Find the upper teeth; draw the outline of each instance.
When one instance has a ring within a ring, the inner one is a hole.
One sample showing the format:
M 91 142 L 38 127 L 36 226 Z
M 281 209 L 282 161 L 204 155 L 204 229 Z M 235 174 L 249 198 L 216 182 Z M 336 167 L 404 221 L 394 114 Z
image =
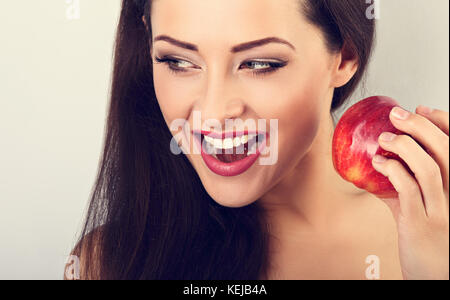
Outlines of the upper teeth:
M 219 139 L 212 138 L 206 135 L 204 137 L 207 142 L 215 147 L 215 148 L 220 149 L 230 149 L 234 147 L 238 147 L 243 144 L 246 144 L 248 141 L 257 136 L 256 134 L 252 134 L 248 135 L 244 135 L 240 137 L 231 138 Z

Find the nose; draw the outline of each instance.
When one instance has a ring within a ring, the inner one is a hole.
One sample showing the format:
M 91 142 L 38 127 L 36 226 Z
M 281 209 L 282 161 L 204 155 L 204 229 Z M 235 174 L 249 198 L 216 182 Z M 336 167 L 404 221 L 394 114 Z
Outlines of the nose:
M 204 124 L 208 126 L 216 126 L 218 121 L 223 127 L 226 119 L 234 119 L 242 117 L 245 111 L 245 103 L 243 99 L 236 94 L 236 90 L 233 90 L 233 86 L 227 85 L 222 81 L 222 83 L 210 84 L 206 94 L 199 104 L 196 110 L 200 110 Z
M 225 114 L 224 113 L 225 118 L 230 119 L 238 118 L 239 117 L 243 115 L 245 107 L 243 102 L 240 98 L 235 98 L 226 103 Z

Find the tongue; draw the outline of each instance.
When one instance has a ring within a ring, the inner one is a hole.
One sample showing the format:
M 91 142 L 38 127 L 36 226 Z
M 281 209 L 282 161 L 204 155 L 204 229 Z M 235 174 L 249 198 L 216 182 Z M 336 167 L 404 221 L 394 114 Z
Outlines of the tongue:
M 244 149 L 243 154 L 236 154 L 237 152 L 242 153 L 242 144 L 241 146 L 237 148 L 233 148 L 233 154 L 216 154 L 217 158 L 221 161 L 225 163 L 230 163 L 241 160 L 247 157 L 248 149 L 248 143 L 246 143 L 244 147 Z M 237 150 L 239 149 L 240 151 Z
M 245 154 L 217 154 L 217 158 L 221 161 L 225 163 L 231 163 L 236 161 L 241 160 L 247 157 L 247 155 Z

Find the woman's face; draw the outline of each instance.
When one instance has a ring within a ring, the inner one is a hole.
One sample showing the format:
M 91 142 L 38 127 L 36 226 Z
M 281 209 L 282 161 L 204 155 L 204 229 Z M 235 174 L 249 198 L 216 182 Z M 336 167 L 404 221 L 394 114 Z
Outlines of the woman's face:
M 221 205 L 231 207 L 242 207 L 258 199 L 267 192 L 299 163 L 311 146 L 324 115 L 329 114 L 333 86 L 332 81 L 336 56 L 328 52 L 319 29 L 307 23 L 299 10 L 299 0 L 157 0 L 152 2 L 151 23 L 153 38 L 152 51 L 155 92 L 164 117 L 169 127 L 175 119 L 185 119 L 190 126 L 184 133 L 183 148 L 210 196 Z M 264 157 L 272 157 L 273 164 L 260 164 L 261 157 L 242 173 L 232 176 L 218 173 L 211 169 L 200 154 L 194 154 L 195 145 L 192 130 L 205 130 L 220 134 L 237 131 L 242 143 L 243 139 L 239 132 L 250 128 L 225 128 L 225 119 L 240 119 L 246 124 L 265 120 L 265 127 L 255 129 L 271 134 L 266 139 L 267 148 L 271 152 Z M 287 42 L 279 43 L 274 42 L 251 48 L 234 46 L 274 36 Z M 154 40 L 161 35 L 195 45 L 198 51 L 193 47 L 184 48 L 164 40 Z M 201 128 L 194 126 L 194 112 L 201 116 Z M 156 59 L 169 59 L 169 64 L 157 63 Z M 168 67 L 185 70 L 175 73 Z M 174 137 L 182 130 L 172 131 Z

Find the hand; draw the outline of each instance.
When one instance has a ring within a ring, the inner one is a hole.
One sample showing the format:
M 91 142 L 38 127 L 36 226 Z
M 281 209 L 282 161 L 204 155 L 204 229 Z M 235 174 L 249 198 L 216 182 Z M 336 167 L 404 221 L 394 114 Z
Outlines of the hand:
M 422 280 L 431 279 L 449 279 L 449 113 L 438 110 L 427 111 L 427 107 L 419 106 L 414 113 L 403 111 L 403 118 L 396 117 L 396 112 L 402 112 L 401 108 L 395 108 L 391 111 L 390 118 L 395 127 L 408 135 L 381 135 L 379 139 L 380 146 L 385 150 L 398 154 L 413 172 L 413 177 L 399 161 L 391 159 L 377 162 L 375 157 L 372 164 L 377 171 L 388 177 L 398 194 L 398 198 L 381 199 L 388 205 L 394 216 L 397 225 L 400 261 L 404 279 Z

